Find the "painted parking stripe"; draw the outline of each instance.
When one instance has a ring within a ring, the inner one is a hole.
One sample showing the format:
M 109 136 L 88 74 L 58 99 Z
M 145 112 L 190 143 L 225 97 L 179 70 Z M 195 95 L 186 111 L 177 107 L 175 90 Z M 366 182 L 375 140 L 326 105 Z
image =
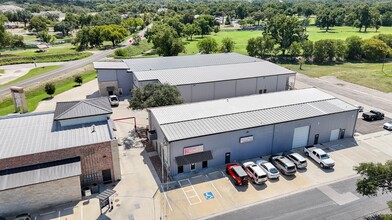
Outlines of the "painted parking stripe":
M 221 198 L 223 198 L 219 191 L 218 190 L 215 186 L 211 180 L 210 183 L 215 190 Z M 218 173 L 217 172 L 219 173 L 219 171 L 216 171 L 211 173 L 210 174 L 214 173 Z M 206 179 L 210 179 L 208 175 L 208 174 L 204 176 L 206 176 L 208 178 Z
M 161 183 L 161 186 L 160 186 L 166 200 L 169 207 L 171 211 L 173 211 L 172 207 L 167 196 L 166 191 L 165 192 Z
M 191 183 L 189 179 L 185 179 L 183 180 L 179 180 L 178 182 L 181 187 L 181 188 L 185 195 L 187 200 L 188 200 L 189 204 L 192 205 L 198 204 L 202 202 L 196 191 Z M 192 202 L 191 203 L 190 198 L 197 198 L 199 200 L 196 202 Z M 188 196 L 187 193 L 188 192 L 193 192 L 195 195 L 191 197 Z M 190 187 L 191 189 L 186 191 L 183 189 L 186 187 Z M 180 183 L 182 182 L 185 182 L 185 184 Z
M 61 215 L 61 211 L 58 211 L 58 220 L 60 220 Z

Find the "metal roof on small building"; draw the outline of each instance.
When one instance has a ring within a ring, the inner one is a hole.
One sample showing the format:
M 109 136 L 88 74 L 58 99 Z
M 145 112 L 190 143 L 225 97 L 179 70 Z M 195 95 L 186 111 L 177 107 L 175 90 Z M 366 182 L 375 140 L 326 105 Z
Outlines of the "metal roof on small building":
M 162 70 L 144 71 L 139 72 L 135 71 L 134 74 L 139 81 L 146 81 L 157 80 L 161 83 L 168 83 L 171 85 L 180 85 L 201 83 L 212 82 L 259 77 L 280 75 L 291 74 L 295 74 L 295 72 L 267 61 L 259 61 L 261 62 L 243 63 L 222 65 L 208 66 L 189 68 L 167 69 Z
M 337 113 L 341 112 L 357 110 L 357 108 L 332 96 L 317 89 L 312 88 L 308 89 L 287 91 L 233 98 L 179 105 L 155 108 L 149 109 L 159 124 L 168 141 L 174 141 L 202 136 L 268 125 L 307 118 Z
M 110 123 L 106 121 L 62 127 L 60 126 L 60 122 L 54 120 L 54 112 L 44 112 L 42 113 L 32 113 L 13 116 L 0 117 L 0 159 L 20 156 L 68 148 L 105 142 L 112 140 L 114 138 L 112 129 Z M 94 130 L 92 128 L 94 124 Z
M 112 114 L 112 110 L 111 106 L 107 97 L 101 97 L 97 98 L 87 99 L 81 101 L 59 102 L 56 104 L 56 108 L 54 114 L 54 120 L 61 120 L 68 119 L 85 117 L 99 115 Z
M 45 168 L 31 170 L 4 175 L 0 175 L 0 191 L 15 188 L 36 184 L 46 182 L 62 179 L 70 177 L 77 176 L 81 175 L 81 165 L 80 161 L 77 162 L 69 163 L 56 166 L 45 167 Z
M 93 65 L 95 69 L 129 69 L 128 65 L 126 63 L 122 62 L 93 62 Z
M 221 65 L 241 63 L 260 62 L 264 60 L 256 58 L 235 53 L 222 53 L 220 54 L 207 54 L 184 56 L 161 57 L 151 58 L 125 59 L 123 61 L 128 67 L 132 72 L 139 71 L 161 70 L 168 69 L 187 68 L 205 66 Z

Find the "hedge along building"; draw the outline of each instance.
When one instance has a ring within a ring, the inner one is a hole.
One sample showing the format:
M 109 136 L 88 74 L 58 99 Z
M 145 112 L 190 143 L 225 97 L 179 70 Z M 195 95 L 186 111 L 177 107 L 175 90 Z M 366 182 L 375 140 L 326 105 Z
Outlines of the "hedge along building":
M 149 138 L 166 166 L 168 174 L 172 175 L 241 160 L 287 151 L 292 149 L 349 137 L 353 137 L 358 112 L 357 108 L 317 89 L 310 89 L 286 91 L 260 95 L 253 95 L 244 97 L 225 99 L 149 109 L 149 123 L 150 127 Z
M 95 62 L 94 66 L 97 71 L 100 95 L 120 94 L 129 95 L 131 89 L 142 87 L 150 83 L 166 83 L 176 86 L 185 102 L 193 102 L 248 95 L 286 90 L 294 87 L 295 76 L 295 72 L 264 60 L 234 53 L 227 53 L 223 54 L 212 54 L 172 57 L 165 57 L 123 60 L 123 62 Z
M 22 212 L 29 212 L 39 209 L 71 201 L 81 200 L 81 187 L 90 186 L 95 183 L 111 182 L 121 178 L 117 140 L 114 134 L 110 117 L 112 110 L 107 98 L 102 97 L 80 101 L 58 103 L 54 112 L 35 113 L 12 116 L 0 117 L 0 215 L 15 214 Z

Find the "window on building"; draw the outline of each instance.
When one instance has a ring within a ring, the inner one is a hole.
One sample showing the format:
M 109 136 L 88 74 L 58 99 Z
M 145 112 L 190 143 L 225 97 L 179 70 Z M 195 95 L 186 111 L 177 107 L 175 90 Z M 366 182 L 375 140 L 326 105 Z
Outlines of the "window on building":
M 190 169 L 193 170 L 196 168 L 196 164 L 195 163 L 191 163 Z
M 263 93 L 267 93 L 267 89 L 265 89 L 264 88 Z
M 184 172 L 183 167 L 184 166 L 178 166 L 178 173 L 183 173 Z
M 203 161 L 202 164 L 202 168 L 207 168 L 208 166 L 208 161 Z

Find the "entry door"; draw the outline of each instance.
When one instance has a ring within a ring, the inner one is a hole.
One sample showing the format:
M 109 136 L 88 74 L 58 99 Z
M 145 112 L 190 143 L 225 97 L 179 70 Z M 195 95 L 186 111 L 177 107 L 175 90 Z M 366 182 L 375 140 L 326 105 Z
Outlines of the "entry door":
M 339 139 L 343 139 L 345 134 L 345 129 L 340 129 Z
M 314 139 L 314 143 L 315 145 L 318 144 L 319 138 L 319 134 L 316 134 Z
M 308 145 L 308 141 L 309 133 L 310 126 L 302 126 L 304 127 L 299 127 L 294 129 L 294 134 L 293 138 L 292 147 L 293 148 L 303 147 Z
M 102 173 L 103 178 L 103 182 L 106 183 L 112 182 L 111 171 L 110 169 L 106 169 L 108 170 L 103 170 Z
M 231 154 L 232 153 L 228 152 L 226 153 L 225 154 L 225 161 L 226 165 L 228 163 L 230 163 L 230 158 Z
M 340 131 L 340 129 L 335 129 L 331 131 L 330 137 L 330 141 L 333 141 L 338 140 Z

